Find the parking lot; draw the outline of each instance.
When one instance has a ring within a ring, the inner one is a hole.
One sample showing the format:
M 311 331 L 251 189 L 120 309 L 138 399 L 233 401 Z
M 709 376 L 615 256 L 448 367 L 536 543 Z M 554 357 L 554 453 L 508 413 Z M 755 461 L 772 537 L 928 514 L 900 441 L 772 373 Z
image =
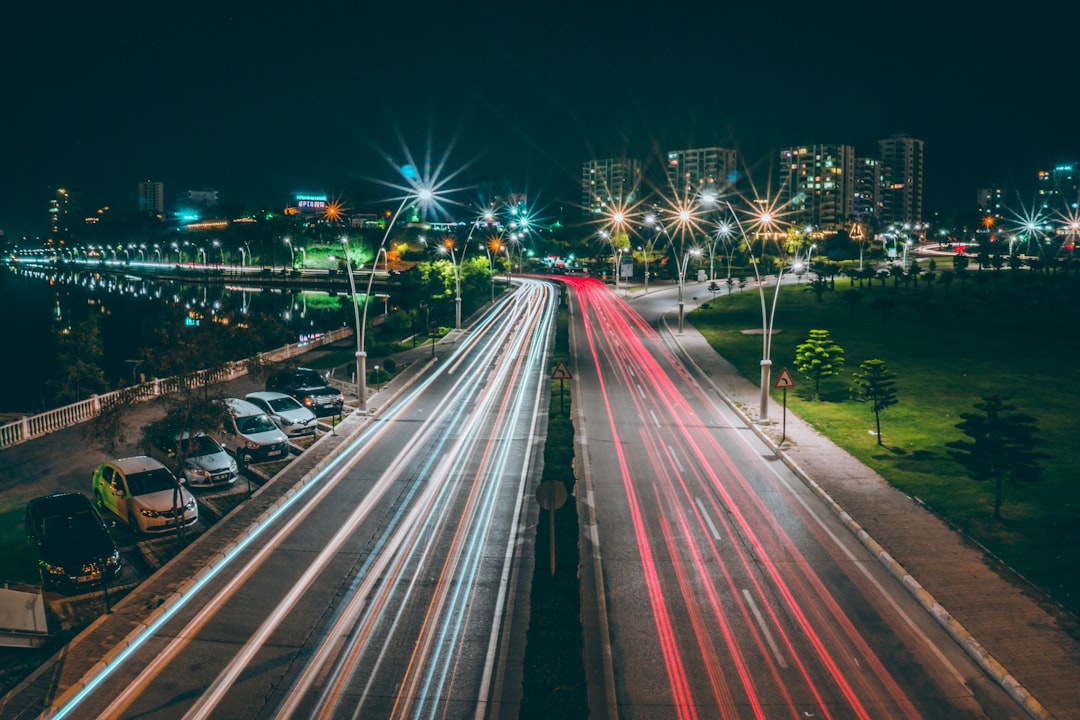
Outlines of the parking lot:
M 42 592 L 49 635 L 40 648 L 0 646 L 0 696 L 80 630 L 109 610 L 119 599 L 141 583 L 293 461 L 305 449 L 331 430 L 332 417 L 322 417 L 315 435 L 290 439 L 290 456 L 286 459 L 260 463 L 240 464 L 240 477 L 232 484 L 209 488 L 189 487 L 198 504 L 199 520 L 181 533 L 171 532 L 157 536 L 138 535 L 112 514 L 103 511 L 103 518 L 111 523 L 111 534 L 121 553 L 122 567 L 118 576 L 105 585 L 93 583 L 85 593 L 69 594 L 51 590 Z M 116 458 L 148 454 L 141 429 L 163 411 L 154 403 L 141 403 L 126 414 L 115 452 L 109 453 L 84 439 L 82 426 L 71 427 L 4 450 L 0 489 L 0 550 L 4 557 L 0 580 L 6 588 L 33 593 L 40 591 L 35 548 L 27 541 L 23 518 L 27 503 L 34 498 L 55 493 L 76 492 L 92 497 L 92 474 L 97 466 Z M 223 395 L 242 398 L 248 393 L 264 390 L 266 385 L 246 375 L 224 384 Z M 315 356 L 339 349 L 337 343 L 316 349 L 296 360 L 299 365 Z M 346 392 L 345 414 L 355 405 L 355 396 Z

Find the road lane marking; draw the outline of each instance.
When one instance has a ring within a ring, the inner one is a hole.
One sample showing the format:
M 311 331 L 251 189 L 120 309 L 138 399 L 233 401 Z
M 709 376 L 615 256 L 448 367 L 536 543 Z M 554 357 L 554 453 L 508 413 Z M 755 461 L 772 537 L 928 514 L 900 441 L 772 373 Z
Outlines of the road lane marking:
M 719 541 L 722 539 L 711 517 L 699 497 L 694 499 L 699 509 L 715 540 Z
M 773 636 L 768 628 L 762 615 L 751 595 L 746 588 L 741 591 L 764 636 L 767 643 L 772 651 L 777 662 L 783 669 L 787 669 L 788 666 Z

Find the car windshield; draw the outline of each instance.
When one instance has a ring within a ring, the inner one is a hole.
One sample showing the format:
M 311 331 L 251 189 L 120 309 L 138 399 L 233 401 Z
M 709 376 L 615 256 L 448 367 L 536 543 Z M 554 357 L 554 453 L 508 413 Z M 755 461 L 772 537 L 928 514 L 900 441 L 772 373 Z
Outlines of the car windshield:
M 133 496 L 145 495 L 176 487 L 176 482 L 168 469 L 160 468 L 152 470 L 127 475 L 128 486 Z
M 270 408 L 277 413 L 286 412 L 297 409 L 302 407 L 296 400 L 288 396 L 284 396 L 284 397 L 272 399 L 268 401 Z
M 42 529 L 43 536 L 48 539 L 70 535 L 87 535 L 99 528 L 99 523 L 91 512 L 87 511 L 68 516 L 51 516 L 43 518 Z
M 237 418 L 237 426 L 240 432 L 247 435 L 260 433 L 270 431 L 276 427 L 266 414 L 260 414 Z
M 187 457 L 195 457 L 215 454 L 221 451 L 217 443 L 209 437 L 205 435 L 199 435 L 182 442 L 182 448 L 185 452 Z
M 317 372 L 310 370 L 305 371 L 298 371 L 295 376 L 297 386 L 304 387 L 320 387 L 326 384 L 322 376 Z

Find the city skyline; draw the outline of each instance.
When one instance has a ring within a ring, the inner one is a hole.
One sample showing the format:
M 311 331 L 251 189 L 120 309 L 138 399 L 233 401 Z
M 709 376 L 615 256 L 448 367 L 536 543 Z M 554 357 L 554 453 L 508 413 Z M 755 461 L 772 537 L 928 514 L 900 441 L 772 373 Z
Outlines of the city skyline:
M 775 170 L 778 150 L 800 144 L 851 144 L 859 156 L 871 154 L 878 140 L 900 132 L 926 141 L 926 214 L 975 207 L 977 189 L 1002 182 L 1033 189 L 1037 172 L 1080 159 L 1080 138 L 1073 128 L 1061 76 L 1075 62 L 1064 43 L 1039 34 L 1049 21 L 1013 10 L 971 17 L 928 6 L 911 6 L 893 18 L 855 7 L 809 12 L 803 6 L 672 8 L 643 14 L 551 5 L 530 16 L 525 8 L 338 8 L 298 25 L 271 8 L 240 4 L 226 10 L 195 6 L 176 16 L 156 7 L 137 7 L 125 12 L 75 7 L 53 15 L 29 6 L 15 9 L 12 26 L 25 30 L 5 38 L 6 56 L 20 68 L 12 73 L 0 150 L 8 190 L 0 195 L 0 227 L 12 237 L 42 233 L 46 208 L 57 187 L 77 188 L 88 208 L 107 203 L 118 209 L 137 207 L 137 182 L 163 181 L 168 199 L 177 191 L 213 187 L 224 202 L 269 202 L 295 191 L 346 192 L 366 187 L 375 201 L 394 198 L 392 161 L 403 162 L 403 150 L 445 162 L 464 203 L 475 184 L 501 182 L 545 203 L 577 203 L 582 161 L 628 154 L 644 157 L 675 148 L 732 147 L 759 183 Z M 1056 12 L 1054 26 L 1078 11 Z

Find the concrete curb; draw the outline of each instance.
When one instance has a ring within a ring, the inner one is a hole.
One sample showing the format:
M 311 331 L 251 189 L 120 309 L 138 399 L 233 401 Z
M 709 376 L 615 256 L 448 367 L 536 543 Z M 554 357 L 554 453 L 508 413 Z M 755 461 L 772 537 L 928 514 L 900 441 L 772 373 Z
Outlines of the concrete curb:
M 1006 668 L 1002 666 L 966 628 L 958 621 L 897 561 L 867 532 L 766 433 L 706 374 L 667 325 L 666 318 L 661 318 L 663 329 L 671 340 L 677 345 L 684 360 L 692 364 L 699 378 L 704 378 L 730 409 L 740 418 L 813 493 L 819 497 L 841 522 L 880 563 L 991 678 L 1034 720 L 1054 720 L 1054 716 L 1046 710 L 1030 692 L 1026 690 Z

